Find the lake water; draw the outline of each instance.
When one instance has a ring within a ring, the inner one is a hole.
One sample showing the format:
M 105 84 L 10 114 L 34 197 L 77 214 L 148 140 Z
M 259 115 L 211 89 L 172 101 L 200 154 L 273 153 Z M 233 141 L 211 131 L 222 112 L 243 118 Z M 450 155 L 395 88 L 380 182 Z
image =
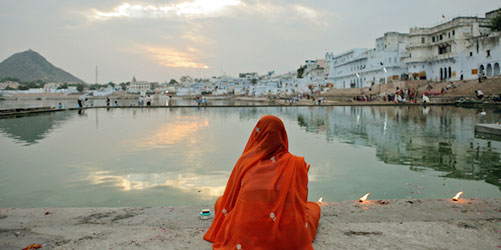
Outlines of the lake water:
M 107 207 L 211 204 L 223 191 L 230 173 L 245 145 L 252 129 L 261 115 L 272 114 L 281 118 L 286 126 L 291 152 L 304 157 L 311 166 L 309 177 L 309 199 L 315 201 L 322 197 L 327 201 L 355 200 L 371 191 L 370 199 L 433 198 L 449 198 L 459 191 L 465 191 L 464 197 L 496 197 L 500 195 L 501 179 L 501 141 L 474 137 L 474 124 L 501 121 L 501 110 L 487 110 L 487 116 L 479 116 L 478 110 L 434 106 L 425 108 L 421 107 L 273 107 L 235 108 L 89 109 L 82 112 L 66 111 L 18 118 L 0 119 L 0 207 Z

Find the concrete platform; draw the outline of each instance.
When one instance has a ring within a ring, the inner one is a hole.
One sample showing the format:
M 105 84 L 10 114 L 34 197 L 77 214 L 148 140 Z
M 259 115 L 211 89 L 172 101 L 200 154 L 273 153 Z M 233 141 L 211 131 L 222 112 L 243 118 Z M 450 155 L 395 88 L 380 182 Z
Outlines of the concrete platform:
M 501 136 L 501 125 L 499 124 L 478 124 L 476 125 L 475 126 L 475 132 L 478 133 L 488 134 L 497 135 Z
M 501 249 L 501 198 L 491 199 L 462 199 L 456 203 L 450 199 L 434 200 L 402 200 L 372 201 L 361 203 L 357 201 L 349 201 L 333 203 L 324 203 L 317 236 L 314 242 L 314 248 L 324 250 L 339 249 Z M 211 249 L 211 244 L 201 238 L 211 224 L 211 220 L 203 221 L 197 216 L 202 206 L 186 207 L 122 208 L 68 208 L 0 209 L 0 249 L 20 249 L 34 243 L 42 244 L 44 249 L 204 249 Z

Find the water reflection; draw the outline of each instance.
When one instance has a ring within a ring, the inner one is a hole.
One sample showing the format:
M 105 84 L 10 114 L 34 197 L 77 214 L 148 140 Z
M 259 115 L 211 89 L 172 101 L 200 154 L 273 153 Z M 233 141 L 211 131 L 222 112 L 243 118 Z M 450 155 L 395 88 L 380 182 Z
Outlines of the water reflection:
M 181 141 L 186 140 L 190 140 L 191 144 L 196 144 L 199 137 L 195 136 L 201 130 L 209 127 L 209 122 L 207 118 L 187 117 L 183 118 L 181 117 L 182 121 L 176 121 L 169 123 L 163 125 L 151 134 L 143 139 L 140 138 L 137 147 L 142 149 L 153 148 L 167 148 Z
M 268 114 L 277 115 L 283 120 L 289 135 L 291 152 L 304 156 L 313 167 L 309 175 L 312 201 L 322 196 L 326 201 L 356 199 L 370 190 L 376 199 L 405 198 L 416 195 L 418 187 L 426 186 L 416 198 L 437 198 L 450 197 L 464 188 L 467 196 L 477 190 L 485 197 L 499 196 L 501 173 L 501 142 L 487 138 L 474 138 L 474 124 L 498 121 L 501 113 L 489 109 L 486 116 L 477 116 L 477 110 L 433 106 L 428 108 L 416 107 L 300 107 L 198 108 L 126 109 L 87 109 L 80 115 L 75 111 L 0 120 L 0 154 L 3 169 L 0 178 L 0 190 L 10 190 L 0 193 L 0 207 L 107 206 L 136 206 L 204 204 L 222 194 L 232 168 L 242 152 L 251 130 L 261 116 Z M 4 137 L 17 138 L 13 141 L 31 146 L 17 145 Z M 414 190 L 409 190 L 406 182 L 412 182 Z
M 180 191 L 190 193 L 199 193 L 202 199 L 211 200 L 222 195 L 226 185 L 218 185 L 210 186 L 207 179 L 195 174 L 189 174 L 185 175 L 181 174 L 174 175 L 170 173 L 148 174 L 129 174 L 122 176 L 114 175 L 109 171 L 96 171 L 91 173 L 86 179 L 93 185 L 104 184 L 110 184 L 124 191 L 136 191 L 160 187 L 169 187 L 177 189 Z M 211 177 L 211 182 L 220 183 L 220 181 Z
M 66 121 L 70 119 L 74 116 L 73 112 L 60 111 L 62 112 L 54 112 L 31 116 L 25 116 L 17 118 L 10 118 L 0 119 L 0 132 L 13 139 L 18 143 L 28 146 L 37 143 L 47 137 L 50 133 L 50 132 L 59 127 Z
M 424 168 L 429 168 L 442 172 L 442 177 L 477 180 L 484 180 L 489 183 L 501 187 L 501 142 L 487 138 L 475 138 L 474 131 L 474 124 L 499 121 L 500 115 L 496 110 L 487 110 L 488 116 L 478 116 L 476 109 L 460 109 L 449 107 L 404 107 L 400 108 L 388 107 L 336 107 L 334 108 L 299 108 L 296 113 L 293 109 L 284 111 L 284 115 L 297 120 L 297 124 L 307 131 L 316 133 L 320 132 L 325 133 L 327 141 L 337 140 L 350 144 L 368 146 L 376 148 L 376 155 L 378 159 L 388 164 L 407 165 L 411 171 L 420 171 Z

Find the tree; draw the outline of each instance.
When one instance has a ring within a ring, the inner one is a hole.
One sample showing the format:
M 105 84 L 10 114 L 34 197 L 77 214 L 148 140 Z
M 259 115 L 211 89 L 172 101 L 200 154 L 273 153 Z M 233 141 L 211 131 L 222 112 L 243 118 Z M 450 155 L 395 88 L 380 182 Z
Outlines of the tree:
M 493 18 L 491 22 L 492 22 L 490 26 L 491 30 L 496 31 L 501 31 L 501 11 L 497 16 Z
M 130 85 L 130 82 L 125 82 L 127 83 L 123 82 L 121 83 L 120 84 L 120 85 L 123 91 L 124 89 L 124 91 L 127 90 L 127 86 Z
M 77 89 L 78 92 L 83 92 L 84 88 L 84 85 L 82 84 L 78 84 L 76 89 Z
M 63 83 L 63 84 L 56 88 L 59 89 L 67 89 L 68 88 L 68 84 L 67 83 Z
M 168 84 L 170 85 L 174 85 L 179 83 L 175 80 L 175 79 L 171 79 Z
M 111 85 L 112 89 L 113 88 L 115 87 L 115 84 L 111 81 L 106 85 Z
M 305 64 L 304 66 L 300 66 L 300 67 L 297 71 L 297 78 L 303 78 L 303 75 L 305 70 L 307 66 Z
M 187 81 L 192 81 L 192 78 L 191 77 L 186 75 L 187 76 L 182 76 L 180 79 L 181 82 L 184 83 L 189 82 Z
M 251 81 L 253 85 L 256 85 L 257 83 L 257 79 L 253 78 Z

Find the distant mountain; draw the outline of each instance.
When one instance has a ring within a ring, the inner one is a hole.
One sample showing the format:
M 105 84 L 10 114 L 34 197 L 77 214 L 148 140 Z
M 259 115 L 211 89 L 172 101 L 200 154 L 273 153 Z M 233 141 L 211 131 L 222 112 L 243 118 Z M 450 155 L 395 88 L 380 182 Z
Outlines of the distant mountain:
M 30 49 L 29 50 L 15 54 L 0 63 L 0 78 L 5 77 L 11 77 L 20 79 L 22 81 L 34 81 L 41 80 L 47 82 L 56 82 L 79 83 L 84 83 L 83 81 L 63 70 L 54 66 L 38 53 Z

